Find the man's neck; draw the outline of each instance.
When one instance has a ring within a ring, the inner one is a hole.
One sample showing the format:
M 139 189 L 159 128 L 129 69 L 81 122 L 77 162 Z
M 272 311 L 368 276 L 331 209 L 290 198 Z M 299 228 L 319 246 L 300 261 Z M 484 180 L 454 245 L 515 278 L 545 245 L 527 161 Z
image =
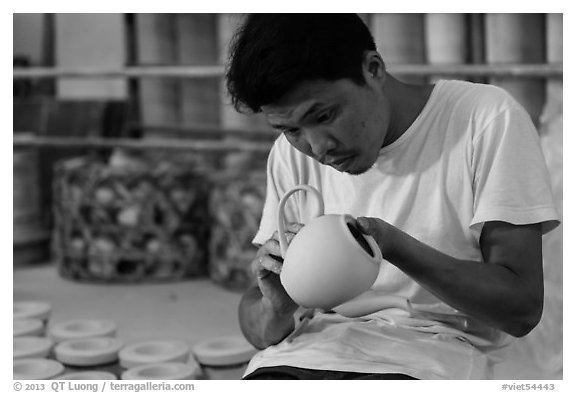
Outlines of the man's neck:
M 391 107 L 391 117 L 387 134 L 382 147 L 389 145 L 398 139 L 406 132 L 422 111 L 428 100 L 433 89 L 434 85 L 412 85 L 401 82 L 388 74 L 383 87 L 386 94 L 390 101 Z

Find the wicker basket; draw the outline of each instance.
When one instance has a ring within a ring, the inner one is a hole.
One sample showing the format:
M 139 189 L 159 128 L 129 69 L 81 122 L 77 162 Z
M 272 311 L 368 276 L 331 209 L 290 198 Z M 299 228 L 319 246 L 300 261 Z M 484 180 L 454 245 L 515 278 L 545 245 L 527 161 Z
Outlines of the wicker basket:
M 240 174 L 236 173 L 215 178 L 210 207 L 213 223 L 211 234 L 210 251 L 211 256 L 209 264 L 210 277 L 216 282 L 230 289 L 239 290 L 246 289 L 250 284 L 256 282 L 250 268 L 257 250 L 251 242 L 258 229 L 265 197 L 266 183 L 264 170 Z
M 54 191 L 54 215 L 55 220 L 52 250 L 61 274 L 66 278 L 106 281 L 151 281 L 180 279 L 184 277 L 207 274 L 208 247 L 210 230 L 208 204 L 210 185 L 204 177 L 188 168 L 165 162 L 159 164 L 140 162 L 135 165 L 112 166 L 94 159 L 83 157 L 57 163 L 55 168 Z

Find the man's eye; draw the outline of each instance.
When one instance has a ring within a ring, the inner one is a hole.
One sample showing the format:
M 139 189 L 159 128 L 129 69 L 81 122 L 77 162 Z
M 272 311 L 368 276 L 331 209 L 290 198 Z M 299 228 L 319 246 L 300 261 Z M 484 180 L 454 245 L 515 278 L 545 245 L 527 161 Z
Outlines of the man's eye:
M 317 117 L 317 122 L 320 123 L 324 123 L 332 119 L 333 113 L 333 111 L 327 111 L 325 112 L 324 112 Z
M 289 135 L 296 135 L 298 133 L 299 129 L 297 128 L 286 128 L 282 130 L 283 133 Z

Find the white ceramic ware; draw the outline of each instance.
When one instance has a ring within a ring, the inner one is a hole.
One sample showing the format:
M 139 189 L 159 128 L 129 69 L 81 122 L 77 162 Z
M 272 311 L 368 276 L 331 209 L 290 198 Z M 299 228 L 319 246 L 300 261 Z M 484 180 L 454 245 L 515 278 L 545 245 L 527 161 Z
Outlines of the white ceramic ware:
M 120 365 L 125 368 L 131 368 L 146 364 L 165 363 L 184 363 L 189 359 L 190 349 L 186 342 L 179 340 L 151 340 L 128 345 L 119 352 Z
M 381 251 L 373 238 L 362 234 L 354 226 L 355 219 L 349 215 L 324 215 L 323 200 L 319 191 L 308 185 L 298 185 L 283 196 L 278 207 L 278 228 L 281 253 L 284 260 L 280 278 L 285 290 L 296 303 L 304 307 L 338 311 L 337 306 L 351 300 L 370 289 L 378 275 L 382 258 Z M 288 247 L 284 209 L 287 200 L 294 192 L 303 190 L 317 196 L 319 208 L 316 216 L 296 234 Z
M 166 363 L 150 364 L 141 365 L 131 368 L 122 373 L 121 378 L 123 380 L 190 380 L 197 379 L 200 374 L 200 371 L 197 365 L 171 362 Z
M 46 380 L 55 378 L 64 372 L 65 368 L 62 364 L 54 360 L 38 358 L 28 358 L 24 359 L 18 359 L 13 361 L 13 380 Z
M 38 319 L 32 318 L 26 318 L 24 319 L 13 319 L 13 337 L 28 336 L 41 336 L 44 330 L 44 325 L 42 321 Z
M 52 308 L 50 304 L 46 302 L 38 301 L 18 301 L 13 303 L 13 319 L 26 319 L 33 318 L 45 321 L 49 318 Z
M 77 372 L 73 372 L 67 373 L 53 379 L 60 380 L 117 380 L 118 378 L 113 373 L 104 371 L 81 371 Z
M 199 342 L 198 344 L 194 345 L 192 351 L 198 360 L 202 365 L 217 366 L 225 366 L 246 363 L 259 351 L 254 347 L 243 337 L 239 335 L 220 337 Z
M 222 337 L 202 341 L 192 347 L 192 352 L 202 367 L 206 376 L 212 380 L 236 380 L 241 378 L 249 360 L 259 351 L 242 336 L 238 335 Z
M 13 338 L 13 359 L 32 358 L 47 358 L 54 344 L 53 341 L 48 338 L 43 337 L 25 336 Z
M 61 342 L 67 340 L 96 337 L 112 337 L 115 335 L 117 327 L 113 321 L 106 319 L 75 319 L 54 324 L 48 328 L 48 334 L 55 342 Z
M 121 341 L 117 339 L 109 337 L 94 337 L 92 338 L 68 340 L 60 343 L 55 347 L 54 352 L 56 359 L 62 363 L 67 365 L 78 366 L 92 366 L 109 364 L 118 360 L 118 354 L 123 345 Z

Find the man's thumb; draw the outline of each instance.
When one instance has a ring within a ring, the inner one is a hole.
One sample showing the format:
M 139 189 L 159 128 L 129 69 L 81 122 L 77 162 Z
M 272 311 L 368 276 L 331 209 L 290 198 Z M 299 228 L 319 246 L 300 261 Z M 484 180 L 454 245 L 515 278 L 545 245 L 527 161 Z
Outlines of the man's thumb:
M 368 218 L 364 217 L 361 217 L 356 220 L 357 221 L 358 227 L 362 232 L 366 234 L 370 234 L 370 221 Z

